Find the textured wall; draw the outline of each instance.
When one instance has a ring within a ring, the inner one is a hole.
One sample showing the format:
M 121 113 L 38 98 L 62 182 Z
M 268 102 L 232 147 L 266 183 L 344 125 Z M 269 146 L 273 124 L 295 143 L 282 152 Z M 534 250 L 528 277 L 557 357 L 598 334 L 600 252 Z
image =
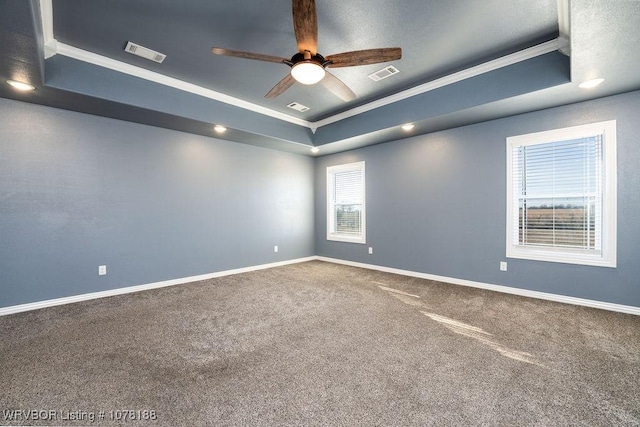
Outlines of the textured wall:
M 157 128 L 8 100 L 0 98 L 0 307 L 263 264 L 313 255 L 313 159 L 306 157 Z M 108 275 L 98 277 L 97 266 L 107 264 Z M 279 245 L 279 253 L 273 253 L 273 245 Z
M 316 218 L 316 251 L 318 255 L 456 278 L 629 305 L 640 306 L 640 222 L 637 217 L 640 210 L 640 121 L 640 91 L 497 120 L 323 157 L 316 162 L 315 196 Z M 506 137 L 516 135 L 612 119 L 617 119 L 618 179 L 618 265 L 616 269 L 511 259 L 506 260 Z M 366 160 L 367 218 L 367 245 L 326 241 L 326 166 Z M 508 272 L 499 272 L 499 261 L 508 261 Z M 374 247 L 374 255 L 367 255 L 368 246 Z
M 310 158 L 104 118 L 0 99 L 0 307 L 308 256 L 319 255 L 439 275 L 631 305 L 640 306 L 640 250 L 640 224 L 635 213 L 640 211 L 640 123 L 640 91 L 627 94 L 503 119 L 323 157 L 315 160 L 315 208 L 313 162 Z M 505 140 L 507 136 L 610 119 L 618 121 L 618 268 L 613 269 L 509 259 L 509 272 L 499 272 L 498 262 L 505 260 Z M 326 241 L 325 166 L 361 160 L 367 161 L 367 245 Z M 97 265 L 107 264 L 108 276 L 97 277 Z M 367 255 L 367 246 L 375 247 L 374 255 Z M 280 246 L 280 253 L 273 253 L 273 245 Z

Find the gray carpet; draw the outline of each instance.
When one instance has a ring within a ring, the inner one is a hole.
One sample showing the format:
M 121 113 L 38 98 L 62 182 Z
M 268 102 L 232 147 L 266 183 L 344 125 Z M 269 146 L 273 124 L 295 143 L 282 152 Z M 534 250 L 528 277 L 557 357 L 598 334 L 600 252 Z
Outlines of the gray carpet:
M 206 281 L 0 317 L 0 424 L 115 425 L 623 425 L 640 425 L 640 317 L 531 299 L 316 261 Z M 49 421 L 7 421 L 8 410 L 53 410 Z M 143 421 L 123 420 L 123 410 L 141 411 L 126 414 Z

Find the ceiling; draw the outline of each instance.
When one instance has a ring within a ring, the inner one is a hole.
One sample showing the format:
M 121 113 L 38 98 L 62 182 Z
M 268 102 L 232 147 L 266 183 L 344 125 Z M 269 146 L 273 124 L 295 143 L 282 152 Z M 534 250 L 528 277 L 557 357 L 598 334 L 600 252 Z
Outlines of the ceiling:
M 0 3 L 0 78 L 25 81 L 37 86 L 34 92 L 22 93 L 0 83 L 0 96 L 308 155 L 310 147 L 319 147 L 321 155 L 463 125 L 640 89 L 640 1 L 558 0 L 432 0 L 360 1 L 316 0 L 320 53 L 325 56 L 345 51 L 385 47 L 402 47 L 403 57 L 390 63 L 329 69 L 356 93 L 354 101 L 344 102 L 320 85 L 295 85 L 275 99 L 268 99 L 263 96 L 290 71 L 288 65 L 214 55 L 209 51 L 213 46 L 290 58 L 297 50 L 289 0 L 217 2 L 206 0 L 8 0 Z M 130 41 L 168 55 L 160 64 L 126 53 L 124 47 Z M 391 64 L 401 72 L 376 82 L 367 76 Z M 597 76 L 607 80 L 592 90 L 578 89 L 578 83 Z M 286 107 L 293 101 L 310 108 L 304 113 Z M 223 124 L 228 130 L 223 134 L 214 133 L 213 124 Z M 399 128 L 406 122 L 416 126 L 410 133 Z

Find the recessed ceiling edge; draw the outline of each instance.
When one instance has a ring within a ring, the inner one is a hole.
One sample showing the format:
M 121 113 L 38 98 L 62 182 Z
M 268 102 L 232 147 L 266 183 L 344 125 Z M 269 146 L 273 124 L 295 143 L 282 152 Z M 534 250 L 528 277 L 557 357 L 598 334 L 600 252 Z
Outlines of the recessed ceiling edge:
M 45 60 L 57 53 L 77 60 L 86 62 L 188 92 L 271 117 L 308 128 L 314 133 L 319 128 L 362 113 L 420 94 L 488 72 L 558 50 L 561 42 L 558 38 L 540 44 L 470 68 L 380 99 L 314 122 L 301 119 L 209 89 L 115 60 L 65 44 L 57 42 L 53 33 L 53 11 L 52 0 L 40 0 L 40 9 L 45 49 Z M 557 0 L 561 3 L 568 0 Z

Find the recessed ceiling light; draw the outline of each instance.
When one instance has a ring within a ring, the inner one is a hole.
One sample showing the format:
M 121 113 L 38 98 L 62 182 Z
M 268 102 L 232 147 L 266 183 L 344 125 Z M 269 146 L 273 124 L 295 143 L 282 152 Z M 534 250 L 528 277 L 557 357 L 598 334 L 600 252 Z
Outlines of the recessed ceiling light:
M 580 84 L 579 85 L 580 88 L 587 89 L 593 88 L 601 84 L 604 80 L 604 78 L 595 78 L 597 79 L 593 79 L 585 81 Z
M 19 90 L 24 91 L 32 91 L 36 89 L 33 85 L 26 83 L 13 80 L 7 80 L 7 83 L 13 87 Z
M 416 126 L 413 124 L 408 123 L 409 124 L 402 125 L 401 128 L 405 131 L 409 131 L 411 130 Z
M 214 129 L 217 133 L 224 133 L 227 129 L 227 128 L 221 125 L 216 125 L 215 124 Z
M 311 150 L 312 153 L 317 153 L 319 152 L 319 148 L 317 147 L 312 147 Z

